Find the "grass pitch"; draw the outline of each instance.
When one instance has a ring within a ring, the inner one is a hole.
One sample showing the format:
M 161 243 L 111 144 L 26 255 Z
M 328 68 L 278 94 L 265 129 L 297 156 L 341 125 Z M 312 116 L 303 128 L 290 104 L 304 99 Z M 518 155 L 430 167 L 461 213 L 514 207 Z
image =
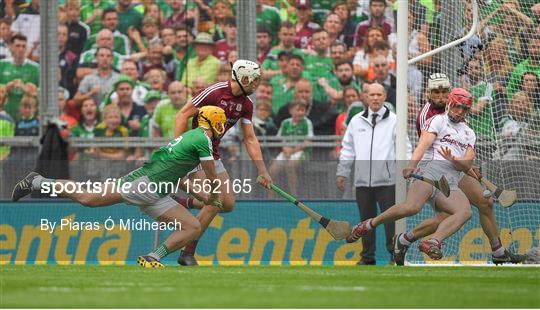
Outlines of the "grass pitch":
M 0 308 L 33 307 L 74 308 L 107 307 L 157 308 L 162 307 L 216 307 L 220 308 L 239 307 L 261 307 L 358 308 L 362 307 L 453 308 L 524 308 L 540 308 L 540 268 L 474 267 L 412 267 L 400 268 L 391 266 L 341 267 L 275 267 L 271 266 L 182 268 L 174 266 L 154 270 L 131 266 L 50 266 L 0 266 Z

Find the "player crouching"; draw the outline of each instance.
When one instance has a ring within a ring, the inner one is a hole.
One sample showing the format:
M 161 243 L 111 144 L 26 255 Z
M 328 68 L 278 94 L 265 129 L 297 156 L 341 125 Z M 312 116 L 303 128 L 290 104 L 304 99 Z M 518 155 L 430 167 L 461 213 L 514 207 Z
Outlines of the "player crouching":
M 217 178 L 212 150 L 212 139 L 219 139 L 223 135 L 227 119 L 223 109 L 213 106 L 206 106 L 199 109 L 198 120 L 198 127 L 189 131 L 153 153 L 150 161 L 146 162 L 142 167 L 133 171 L 120 179 L 122 184 L 131 183 L 127 192 L 111 191 L 95 193 L 87 189 L 73 193 L 67 192 L 60 193 L 59 196 L 71 199 L 87 207 L 101 207 L 113 205 L 122 202 L 138 206 L 141 211 L 162 223 L 182 223 L 180 227 L 155 249 L 146 255 L 138 257 L 137 263 L 146 268 L 162 268 L 161 258 L 183 247 L 188 243 L 197 238 L 201 230 L 200 222 L 187 210 L 170 197 L 171 192 L 175 188 L 167 186 L 156 193 L 146 190 L 151 183 L 160 184 L 175 184 L 192 170 L 200 164 L 211 184 L 210 196 L 201 197 L 205 203 L 221 209 L 222 205 L 215 192 L 218 182 L 214 182 Z M 74 181 L 48 179 L 36 173 L 32 172 L 16 184 L 12 193 L 12 201 L 16 201 L 29 194 L 34 190 L 41 190 L 44 183 L 60 183 L 64 184 Z
M 409 188 L 406 201 L 395 205 L 375 218 L 365 220 L 354 227 L 351 233 L 347 238 L 347 242 L 354 242 L 381 224 L 417 214 L 429 199 L 441 210 L 449 214 L 439 225 L 429 240 L 420 243 L 419 249 L 433 259 L 437 260 L 442 258 L 442 242 L 462 227 L 462 226 L 472 215 L 471 207 L 465 195 L 458 187 L 461 171 L 467 171 L 471 168 L 474 157 L 474 147 L 476 136 L 464 121 L 472 105 L 472 96 L 466 90 L 459 88 L 454 88 L 450 94 L 446 112 L 430 118 L 423 127 L 418 145 L 407 168 L 403 169 L 403 175 L 406 179 L 410 178 L 413 171 L 429 179 L 438 180 L 444 175 L 447 179 L 451 189 L 450 196 L 446 197 L 438 190 L 428 183 L 420 181 L 414 181 Z

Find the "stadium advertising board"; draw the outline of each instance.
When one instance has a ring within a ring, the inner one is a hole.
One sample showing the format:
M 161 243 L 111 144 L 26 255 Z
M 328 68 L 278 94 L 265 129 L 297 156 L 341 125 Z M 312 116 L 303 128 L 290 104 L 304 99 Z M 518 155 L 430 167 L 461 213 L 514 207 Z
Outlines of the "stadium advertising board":
M 137 256 L 145 253 L 153 248 L 158 230 L 160 240 L 164 240 L 171 227 L 160 227 L 148 217 L 141 216 L 137 208 L 126 205 L 118 205 L 111 208 L 97 209 L 84 208 L 75 203 L 52 202 L 30 203 L 21 204 L 1 203 L 0 236 L 0 264 L 89 264 L 116 265 L 133 264 Z M 237 203 L 235 213 L 217 216 L 201 241 L 197 254 L 200 264 L 239 265 L 344 265 L 357 263 L 362 247 L 361 242 L 350 244 L 334 240 L 323 228 L 287 203 L 280 202 L 241 201 Z M 490 249 L 478 222 L 478 216 L 476 212 L 470 221 L 448 241 L 442 263 L 459 262 L 464 264 L 483 263 L 489 259 Z M 540 243 L 540 231 L 537 223 L 520 223 L 513 231 L 504 228 L 501 233 L 503 243 L 520 253 Z M 356 223 L 358 217 L 355 203 L 350 201 L 338 202 L 317 201 L 308 203 L 315 210 L 326 214 L 332 218 Z M 378 228 L 377 260 L 379 264 L 388 263 L 390 256 L 385 252 L 383 227 Z M 407 259 L 417 263 L 434 263 L 424 257 L 414 248 Z M 518 204 L 512 208 L 534 209 L 540 207 L 536 204 Z M 164 262 L 170 264 L 175 264 L 176 255 L 170 255 Z

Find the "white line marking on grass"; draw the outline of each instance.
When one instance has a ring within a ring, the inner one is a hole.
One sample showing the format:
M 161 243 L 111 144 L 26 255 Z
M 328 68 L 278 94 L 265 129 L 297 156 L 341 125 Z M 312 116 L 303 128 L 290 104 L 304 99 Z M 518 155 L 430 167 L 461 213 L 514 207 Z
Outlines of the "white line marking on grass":
M 360 286 L 320 286 L 304 285 L 299 287 L 301 290 L 312 291 L 316 290 L 325 291 L 352 291 L 361 292 L 366 291 L 366 287 Z

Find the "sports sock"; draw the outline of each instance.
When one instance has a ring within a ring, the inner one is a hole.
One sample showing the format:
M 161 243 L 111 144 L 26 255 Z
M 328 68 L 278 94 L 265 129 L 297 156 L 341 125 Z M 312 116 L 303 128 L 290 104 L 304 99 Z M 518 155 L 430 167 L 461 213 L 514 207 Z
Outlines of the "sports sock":
M 150 256 L 158 260 L 162 260 L 161 259 L 171 253 L 169 251 L 168 249 L 165 244 L 166 243 L 162 243 L 155 249 L 152 252 L 148 253 L 148 256 Z
M 198 240 L 195 240 L 191 242 L 186 246 L 185 247 L 182 252 L 184 254 L 188 254 L 193 255 L 195 253 L 198 242 Z
M 40 190 L 41 188 L 41 184 L 45 182 L 50 183 L 54 182 L 54 179 L 52 179 L 46 178 L 40 175 L 37 175 L 32 181 L 32 189 L 35 190 Z
M 498 238 L 491 240 L 490 243 L 492 251 L 493 256 L 499 257 L 504 255 L 505 251 L 505 248 L 504 248 L 500 239 L 501 238 Z
M 193 202 L 193 198 L 191 197 L 180 197 L 174 196 L 176 197 L 173 197 L 176 201 L 187 209 L 192 209 L 194 206 Z
M 399 242 L 404 245 L 407 246 L 408 246 L 413 242 L 411 241 L 407 238 L 407 233 L 405 234 L 400 234 L 399 238 Z

